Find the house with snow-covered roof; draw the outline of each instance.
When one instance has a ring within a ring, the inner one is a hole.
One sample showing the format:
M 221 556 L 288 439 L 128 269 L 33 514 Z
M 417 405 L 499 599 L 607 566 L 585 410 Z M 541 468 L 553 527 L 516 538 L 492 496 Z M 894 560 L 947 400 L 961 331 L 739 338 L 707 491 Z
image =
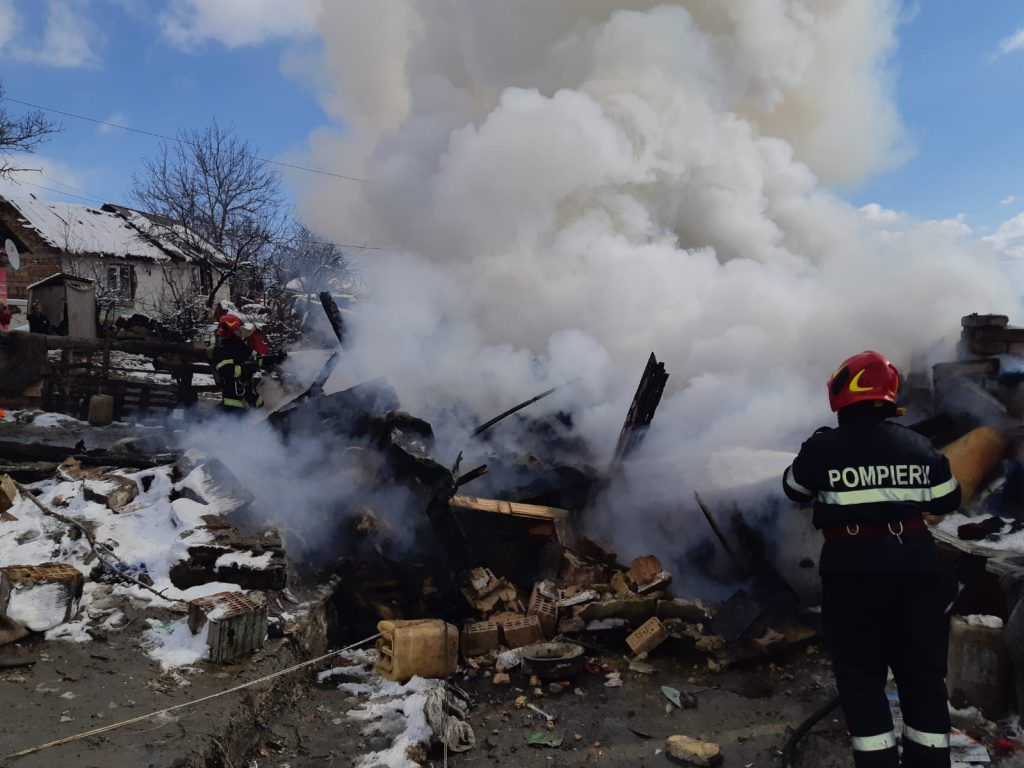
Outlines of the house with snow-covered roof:
M 214 247 L 194 245 L 195 238 L 175 237 L 177 225 L 126 207 L 108 204 L 98 207 L 40 200 L 32 194 L 25 196 L 0 196 L 0 244 L 10 238 L 18 253 L 18 259 L 0 258 L 0 296 L 6 288 L 7 299 L 26 299 L 29 285 L 59 272 L 95 282 L 97 302 L 119 314 L 140 313 L 159 317 L 172 313 L 176 305 L 197 294 L 208 296 L 227 267 L 227 261 Z M 226 284 L 218 289 L 215 299 L 228 299 L 229 289 Z

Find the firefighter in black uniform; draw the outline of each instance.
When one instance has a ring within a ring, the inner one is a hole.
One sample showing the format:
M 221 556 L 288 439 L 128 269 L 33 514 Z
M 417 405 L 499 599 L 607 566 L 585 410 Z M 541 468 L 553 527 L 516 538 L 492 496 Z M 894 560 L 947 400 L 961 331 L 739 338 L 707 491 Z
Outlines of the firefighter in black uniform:
M 223 314 L 218 320 L 216 333 L 217 339 L 211 358 L 214 374 L 222 392 L 221 406 L 224 411 L 234 413 L 245 413 L 249 407 L 262 405 L 256 389 L 256 372 L 281 362 L 285 357 L 285 352 L 258 356 L 242 337 L 243 322 L 233 314 Z
M 949 624 L 946 609 L 952 595 L 925 519 L 955 511 L 960 505 L 960 489 L 945 457 L 925 438 L 887 419 L 897 415 L 896 398 L 900 380 L 899 371 L 881 354 L 867 351 L 845 360 L 828 382 L 831 409 L 838 413 L 838 429 L 820 428 L 803 446 L 784 476 L 784 490 L 793 501 L 814 502 L 813 523 L 826 537 L 820 560 L 824 633 L 852 741 L 856 768 L 893 768 L 901 764 L 885 687 L 890 668 L 898 687 L 904 722 L 902 765 L 906 768 L 950 767 L 949 720 L 945 679 Z

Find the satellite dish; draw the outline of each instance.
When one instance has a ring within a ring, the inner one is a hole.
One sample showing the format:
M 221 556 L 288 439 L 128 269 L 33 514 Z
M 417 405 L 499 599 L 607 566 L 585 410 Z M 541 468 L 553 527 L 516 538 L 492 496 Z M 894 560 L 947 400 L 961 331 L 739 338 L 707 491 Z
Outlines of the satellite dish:
M 16 272 L 20 267 L 20 256 L 14 242 L 10 239 L 6 239 L 4 245 L 7 260 L 11 266 Z

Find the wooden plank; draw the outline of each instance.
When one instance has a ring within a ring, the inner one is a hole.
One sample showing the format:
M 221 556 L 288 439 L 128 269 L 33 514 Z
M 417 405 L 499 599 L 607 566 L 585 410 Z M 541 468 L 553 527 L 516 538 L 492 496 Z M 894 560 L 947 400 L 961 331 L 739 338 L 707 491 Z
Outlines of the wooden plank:
M 570 522 L 571 513 L 568 509 L 471 496 L 454 495 L 448 503 L 452 509 L 503 515 L 527 520 L 544 521 L 554 525 L 559 541 L 567 546 L 572 545 L 573 538 Z

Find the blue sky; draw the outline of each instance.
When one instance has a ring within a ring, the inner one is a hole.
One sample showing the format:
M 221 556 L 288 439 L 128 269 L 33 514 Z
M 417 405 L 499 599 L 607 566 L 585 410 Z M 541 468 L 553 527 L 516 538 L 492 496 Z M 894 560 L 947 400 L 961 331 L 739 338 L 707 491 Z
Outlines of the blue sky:
M 309 78 L 289 76 L 283 64 L 317 56 L 317 41 L 309 32 L 315 0 L 289 0 L 294 28 L 281 31 L 280 2 L 273 0 L 0 0 L 0 72 L 10 97 L 170 135 L 181 127 L 204 125 L 211 117 L 234 126 L 271 158 L 302 149 L 311 130 L 329 122 Z M 907 7 L 895 59 L 897 103 L 916 154 L 901 167 L 872 179 L 859 188 L 838 191 L 859 206 L 871 202 L 927 219 L 966 215 L 966 221 L 981 233 L 1024 209 L 1024 100 L 1018 97 L 1024 85 L 1024 36 L 1019 49 L 1000 53 L 1000 44 L 1024 25 L 1024 3 L 994 2 L 968 5 L 960 0 L 923 0 Z M 131 175 L 142 157 L 157 149 L 156 139 L 55 115 L 66 130 L 40 150 L 48 169 L 45 177 L 23 176 L 26 181 L 114 201 L 127 201 Z
M 856 203 L 878 202 L 885 207 L 906 211 L 920 218 L 950 218 L 964 212 L 973 227 L 994 226 L 1013 212 L 1024 209 L 1024 101 L 1020 97 L 1024 83 L 1024 48 L 1001 54 L 1000 43 L 1024 25 L 1024 4 L 1012 2 L 965 3 L 958 0 L 923 0 L 908 12 L 909 21 L 899 28 L 899 47 L 896 58 L 896 99 L 916 154 L 900 168 L 874 178 L 859 189 L 845 192 Z M 1004 206 L 999 202 L 1012 195 L 1021 199 Z

